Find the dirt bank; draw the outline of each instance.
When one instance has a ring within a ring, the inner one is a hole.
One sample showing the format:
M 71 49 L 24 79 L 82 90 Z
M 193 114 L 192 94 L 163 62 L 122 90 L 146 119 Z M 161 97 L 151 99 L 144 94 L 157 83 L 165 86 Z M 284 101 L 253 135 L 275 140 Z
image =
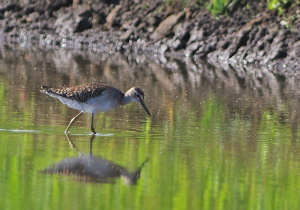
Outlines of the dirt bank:
M 195 61 L 205 59 L 212 64 L 221 66 L 225 68 L 232 67 L 238 71 L 241 67 L 263 71 L 270 71 L 283 76 L 298 74 L 300 70 L 300 17 L 300 6 L 295 5 L 288 8 L 282 17 L 275 12 L 268 10 L 265 3 L 255 0 L 242 3 L 233 7 L 229 16 L 214 17 L 204 8 L 196 5 L 185 8 L 177 4 L 166 5 L 159 0 L 150 1 L 136 0 L 105 0 L 99 1 L 61 0 L 15 1 L 9 0 L 0 4 L 0 17 L 1 33 L 0 40 L 4 43 L 16 42 L 22 44 L 35 43 L 43 47 L 50 47 L 57 46 L 69 48 L 86 49 L 102 52 L 113 52 L 117 51 L 135 53 L 152 53 L 163 54 L 167 56 L 191 56 Z

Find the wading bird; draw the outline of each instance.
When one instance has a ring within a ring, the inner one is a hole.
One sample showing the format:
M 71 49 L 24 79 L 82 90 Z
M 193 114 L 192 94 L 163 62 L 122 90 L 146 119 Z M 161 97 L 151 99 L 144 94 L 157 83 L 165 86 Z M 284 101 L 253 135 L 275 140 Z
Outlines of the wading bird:
M 96 134 L 93 124 L 94 114 L 100 112 L 105 112 L 123 105 L 129 104 L 130 102 L 135 101 L 142 105 L 142 106 L 151 118 L 151 115 L 144 102 L 144 92 L 138 87 L 133 87 L 129 89 L 126 93 L 124 93 L 118 89 L 111 86 L 102 84 L 91 83 L 88 84 L 70 87 L 54 87 L 42 86 L 41 92 L 47 94 L 52 97 L 57 98 L 64 104 L 72 108 L 80 111 L 81 112 L 71 119 L 65 131 L 67 134 L 70 127 L 77 117 L 78 117 L 83 113 L 91 113 L 91 131 Z

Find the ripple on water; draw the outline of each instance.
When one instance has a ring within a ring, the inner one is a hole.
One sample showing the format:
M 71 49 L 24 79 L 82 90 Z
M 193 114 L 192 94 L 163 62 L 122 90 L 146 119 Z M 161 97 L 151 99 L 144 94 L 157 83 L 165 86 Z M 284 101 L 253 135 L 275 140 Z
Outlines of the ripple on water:
M 39 133 L 42 131 L 36 130 L 29 130 L 15 129 L 4 129 L 0 128 L 0 131 L 8 132 L 23 133 Z

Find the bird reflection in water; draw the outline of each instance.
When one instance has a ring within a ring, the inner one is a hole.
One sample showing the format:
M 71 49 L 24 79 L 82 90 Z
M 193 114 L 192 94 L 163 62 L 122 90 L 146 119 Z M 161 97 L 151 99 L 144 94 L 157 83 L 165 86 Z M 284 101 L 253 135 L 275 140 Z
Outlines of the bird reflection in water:
M 144 161 L 138 169 L 134 171 L 129 171 L 124 167 L 116 164 L 111 161 L 92 155 L 92 142 L 95 137 L 93 134 L 90 140 L 90 154 L 88 155 L 81 154 L 75 146 L 68 135 L 66 135 L 68 141 L 71 147 L 76 149 L 79 153 L 79 157 L 71 158 L 66 158 L 50 167 L 41 171 L 44 173 L 49 174 L 53 174 L 73 176 L 78 181 L 90 182 L 107 183 L 112 183 L 114 182 L 113 178 L 121 177 L 125 184 L 132 185 L 136 184 L 140 176 L 141 169 L 148 160 Z

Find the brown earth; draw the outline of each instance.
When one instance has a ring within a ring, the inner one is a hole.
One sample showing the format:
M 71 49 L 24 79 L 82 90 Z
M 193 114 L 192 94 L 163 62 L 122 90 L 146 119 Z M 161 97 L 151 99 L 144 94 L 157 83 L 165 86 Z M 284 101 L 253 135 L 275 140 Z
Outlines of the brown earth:
M 300 5 L 290 5 L 284 10 L 284 15 L 280 15 L 275 11 L 268 10 L 266 3 L 258 0 L 244 1 L 232 6 L 228 11 L 228 15 L 213 17 L 205 7 L 197 5 L 186 7 L 175 3 L 167 5 L 160 0 L 149 1 L 143 0 L 103 0 L 99 1 L 77 0 L 54 0 L 50 1 L 42 0 L 34 1 L 30 0 L 18 1 L 8 0 L 0 4 L 0 40 L 4 43 L 36 44 L 43 47 L 62 47 L 74 49 L 86 49 L 103 52 L 145 53 L 160 54 L 167 56 L 192 57 L 195 62 L 205 59 L 212 64 L 219 66 L 225 69 L 229 67 L 236 69 L 238 74 L 241 67 L 251 71 L 269 71 L 281 76 L 294 75 L 300 73 Z

